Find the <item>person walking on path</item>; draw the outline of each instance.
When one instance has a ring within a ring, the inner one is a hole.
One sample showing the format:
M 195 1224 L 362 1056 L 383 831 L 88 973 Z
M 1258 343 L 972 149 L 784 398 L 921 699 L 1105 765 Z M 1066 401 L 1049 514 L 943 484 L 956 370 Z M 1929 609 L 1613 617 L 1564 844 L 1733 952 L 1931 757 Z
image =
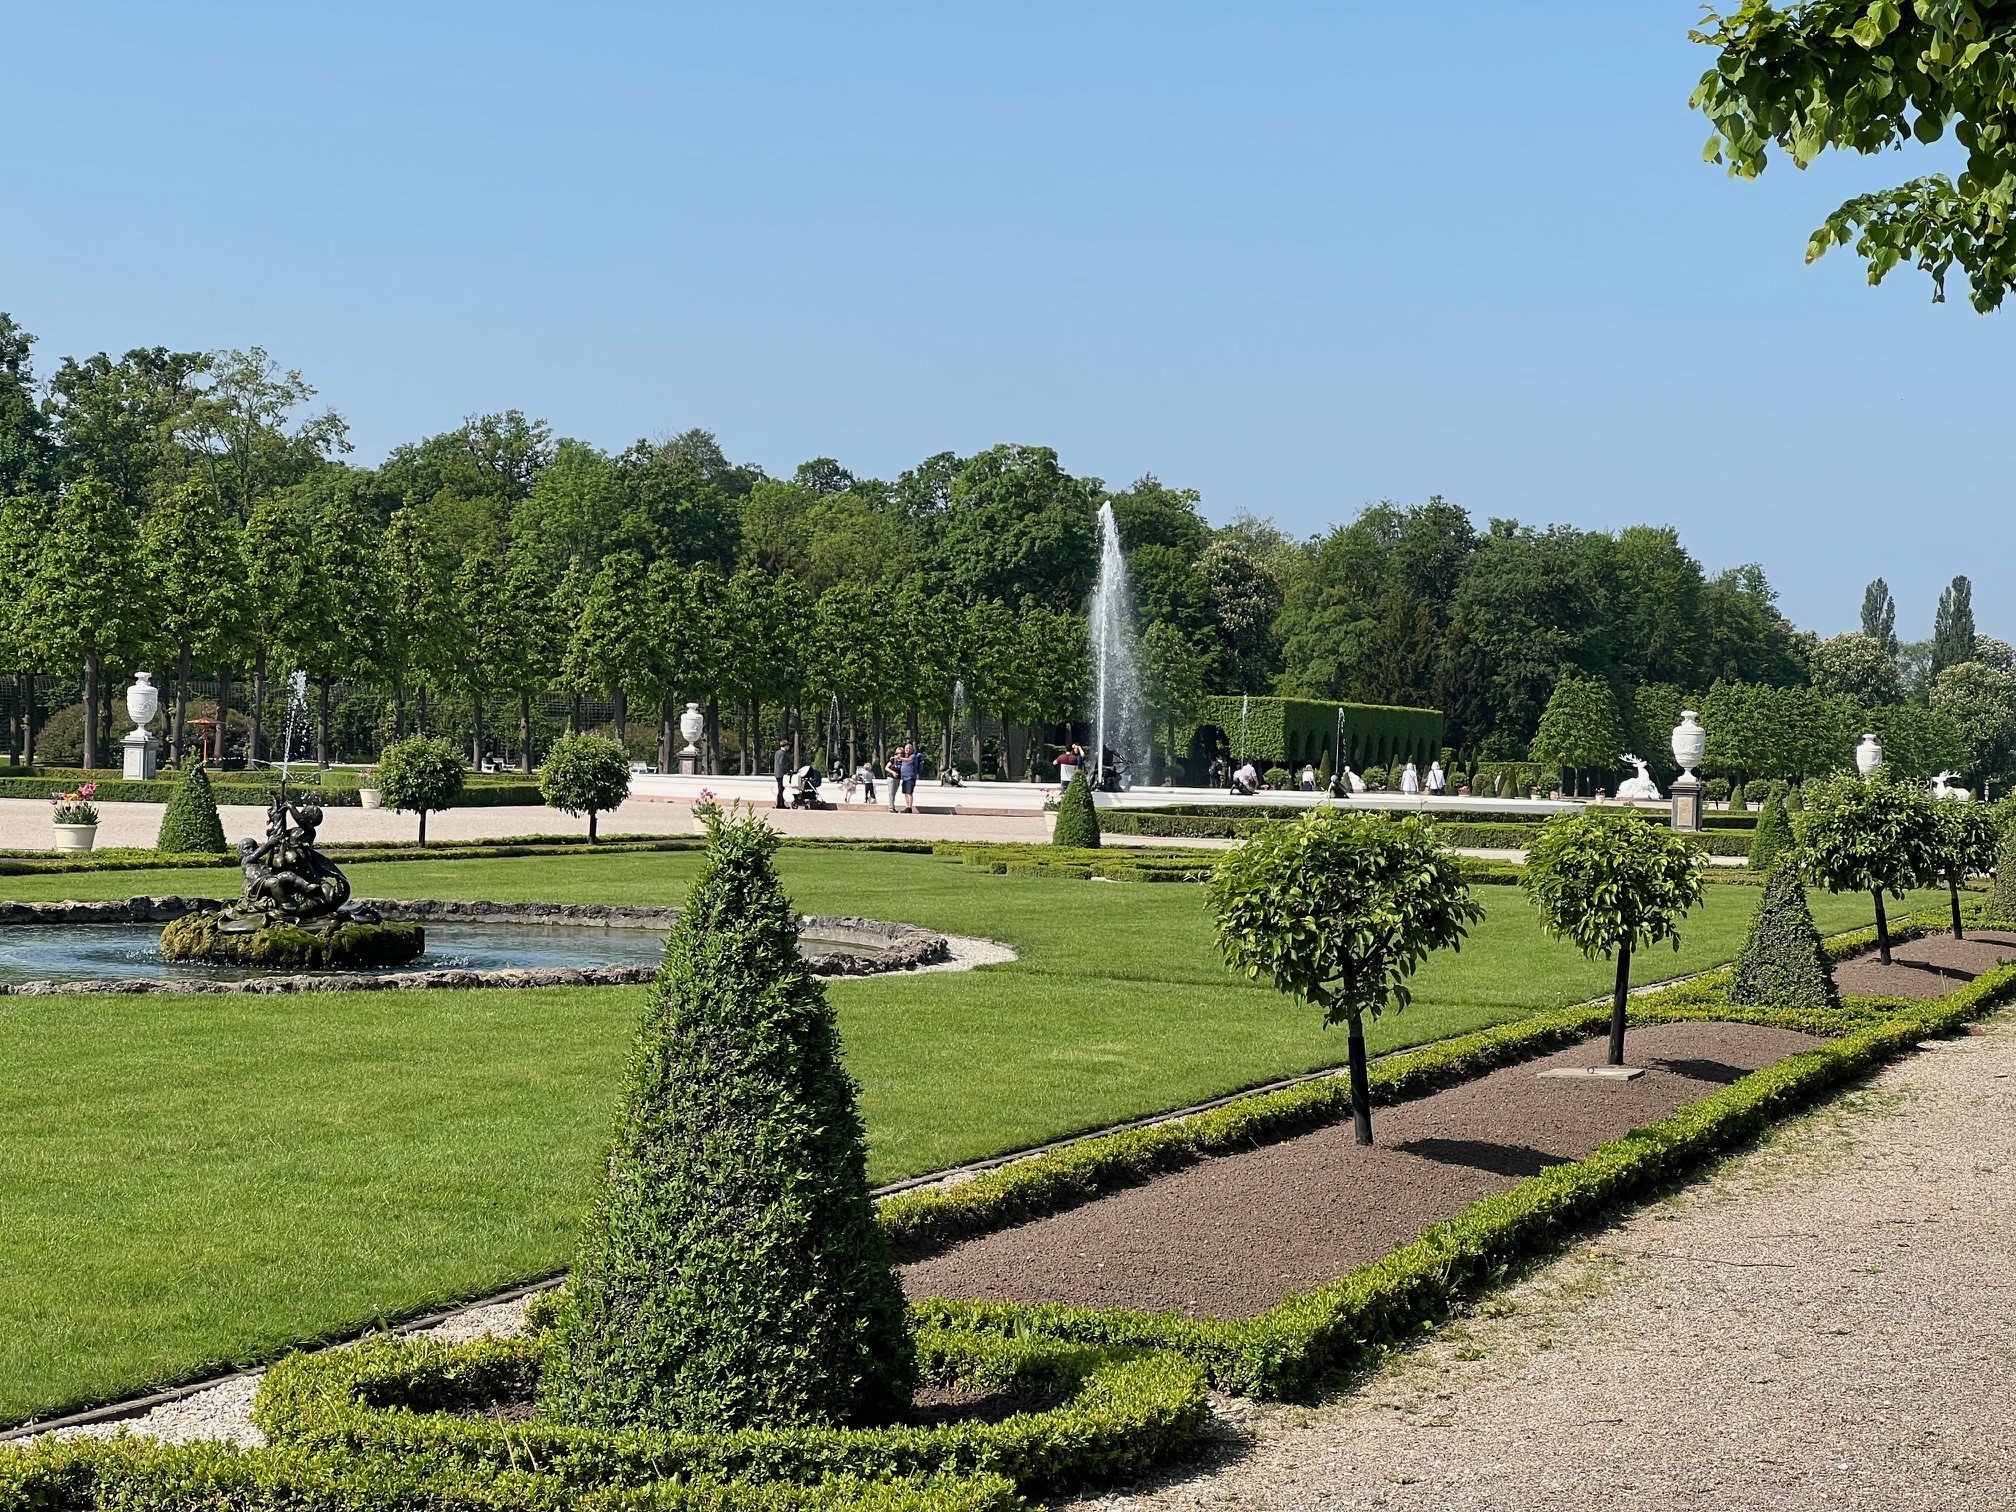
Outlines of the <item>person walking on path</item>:
M 1425 781 L 1428 796 L 1441 797 L 1446 789 L 1446 777 L 1439 759 L 1432 762 Z
M 875 773 L 873 763 L 864 757 L 854 779 L 862 794 L 863 803 L 871 806 L 876 802 Z
M 915 814 L 915 789 L 921 769 L 921 752 L 915 743 L 906 746 L 899 767 L 902 791 L 908 813 Z
M 788 739 L 780 738 L 773 759 L 773 773 L 776 785 L 776 794 L 775 807 L 780 810 L 786 808 L 785 783 L 790 767 L 790 754 L 791 748 Z
M 1405 795 L 1417 795 L 1420 791 L 1420 779 L 1414 762 L 1408 761 L 1401 777 L 1401 792 Z

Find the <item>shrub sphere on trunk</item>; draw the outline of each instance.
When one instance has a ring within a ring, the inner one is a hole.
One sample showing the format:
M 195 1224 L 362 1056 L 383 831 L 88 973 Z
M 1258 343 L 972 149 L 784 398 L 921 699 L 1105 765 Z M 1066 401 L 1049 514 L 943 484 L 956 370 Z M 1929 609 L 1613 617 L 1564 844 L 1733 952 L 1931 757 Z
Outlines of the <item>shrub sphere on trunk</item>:
M 572 732 L 562 735 L 549 750 L 539 770 L 540 793 L 547 805 L 570 815 L 587 814 L 589 821 L 589 841 L 596 841 L 598 814 L 618 808 L 628 796 L 630 783 L 629 759 L 621 744 L 604 736 Z
M 229 850 L 218 813 L 213 790 L 201 760 L 192 754 L 184 763 L 180 779 L 172 791 L 164 810 L 155 848 L 158 852 L 220 854 Z
M 1090 784 L 1081 767 L 1061 795 L 1053 839 L 1055 846 L 1070 848 L 1098 848 L 1101 844 L 1101 832 Z
M 830 1004 L 797 949 L 797 919 L 772 867 L 775 834 L 754 819 L 715 823 L 706 861 L 673 931 L 630 1062 L 602 1188 L 584 1229 L 541 1379 L 541 1410 L 564 1421 L 609 1428 L 652 1426 L 704 1429 L 891 1421 L 907 1409 L 918 1375 L 904 1301 L 867 1188 L 864 1132 Z
M 384 747 L 378 763 L 378 781 L 384 805 L 396 811 L 419 814 L 418 844 L 425 845 L 427 814 L 448 807 L 462 792 L 467 772 L 458 744 L 445 738 L 416 735 Z
M 1806 895 L 1805 885 L 1796 867 L 1788 862 L 1778 865 L 1767 879 L 1758 908 L 1739 953 L 1729 991 L 1730 1002 L 1744 1005 L 1788 1009 L 1831 1009 L 1840 1007 L 1840 999 Z
M 1988 906 L 1988 918 L 1998 922 L 2016 922 L 2016 822 L 2011 822 L 2004 831 L 1999 842 L 1992 886 Z

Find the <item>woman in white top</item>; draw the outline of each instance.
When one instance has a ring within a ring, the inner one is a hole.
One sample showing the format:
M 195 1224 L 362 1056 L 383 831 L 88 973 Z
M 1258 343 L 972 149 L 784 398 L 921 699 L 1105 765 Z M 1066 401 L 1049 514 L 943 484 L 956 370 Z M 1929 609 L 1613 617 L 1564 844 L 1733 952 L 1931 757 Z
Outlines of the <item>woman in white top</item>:
M 1441 796 L 1446 789 L 1446 777 L 1438 759 L 1432 762 L 1425 780 L 1426 790 L 1430 796 Z
M 1317 772 L 1313 764 L 1306 763 L 1300 774 L 1300 786 L 1303 791 L 1313 792 L 1316 786 Z
M 1401 792 L 1406 795 L 1414 795 L 1420 792 L 1420 780 L 1415 764 L 1410 760 L 1406 765 L 1401 780 Z

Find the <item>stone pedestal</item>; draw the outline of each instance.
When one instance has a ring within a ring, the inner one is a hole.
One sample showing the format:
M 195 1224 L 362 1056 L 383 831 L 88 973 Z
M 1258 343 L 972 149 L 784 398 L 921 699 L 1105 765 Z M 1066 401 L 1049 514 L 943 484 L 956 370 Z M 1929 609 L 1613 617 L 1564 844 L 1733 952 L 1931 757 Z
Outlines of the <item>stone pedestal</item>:
M 123 775 L 126 780 L 153 780 L 157 773 L 156 757 L 159 743 L 154 736 L 144 730 L 134 729 L 122 740 L 123 762 Z
M 1683 772 L 1671 785 L 1671 826 L 1675 831 L 1698 832 L 1702 829 L 1703 798 L 1701 781 L 1690 772 Z
M 697 751 L 692 753 L 680 753 L 676 759 L 676 771 L 682 775 L 698 775 L 700 755 Z

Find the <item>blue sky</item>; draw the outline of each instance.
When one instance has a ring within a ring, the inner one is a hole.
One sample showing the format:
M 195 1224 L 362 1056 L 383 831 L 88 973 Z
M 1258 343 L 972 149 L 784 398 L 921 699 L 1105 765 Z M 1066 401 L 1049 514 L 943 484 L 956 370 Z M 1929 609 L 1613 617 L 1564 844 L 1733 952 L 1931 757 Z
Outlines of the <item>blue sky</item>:
M 1010 440 L 1055 445 L 1071 468 L 1119 483 L 1146 471 L 1200 490 L 1214 520 L 1246 508 L 1310 533 L 1375 500 L 1447 495 L 1474 513 L 1599 527 L 1672 522 L 1710 569 L 1760 559 L 1802 626 L 1852 629 L 1867 578 L 1889 578 L 1906 636 L 1928 634 L 1938 587 L 1968 571 L 1983 629 L 2013 630 L 2006 455 L 2014 311 L 1985 319 L 1903 270 L 1877 291 L 1841 252 L 1804 267 L 1806 232 L 1846 194 L 1923 170 L 1898 154 L 1734 183 L 1699 158 L 1707 129 L 1684 101 L 1710 54 L 1686 42 L 1691 3 L 1611 4 L 822 6 L 818 5 L 10 6 L 6 14 L 9 150 L 0 183 L 0 303 L 39 336 L 44 371 L 66 352 L 263 344 L 349 418 L 360 461 L 477 411 L 518 407 L 605 446 L 700 425 L 775 473 L 822 453 L 886 477 L 923 455 Z

